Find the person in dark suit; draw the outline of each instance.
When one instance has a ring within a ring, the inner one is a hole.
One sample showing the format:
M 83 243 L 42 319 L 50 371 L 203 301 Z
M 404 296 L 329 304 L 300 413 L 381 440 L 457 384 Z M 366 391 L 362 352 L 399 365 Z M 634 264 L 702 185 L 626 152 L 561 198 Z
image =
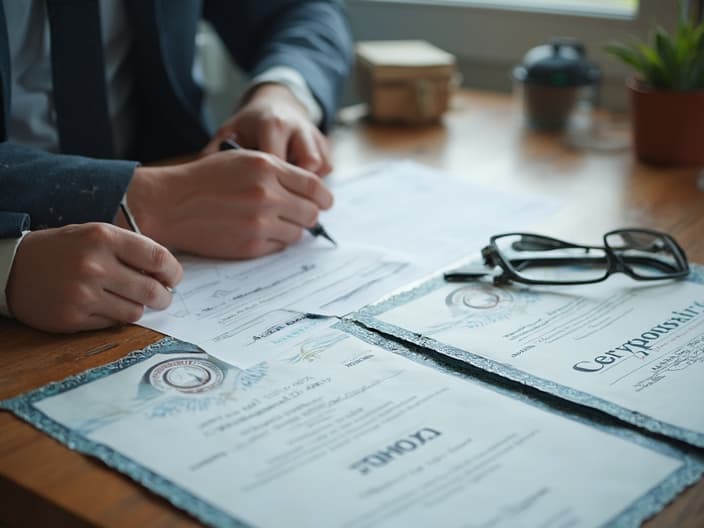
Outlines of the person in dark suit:
M 300 239 L 303 229 L 316 223 L 319 211 L 332 205 L 332 196 L 319 179 L 331 170 L 325 132 L 331 124 L 340 89 L 351 63 L 351 39 L 341 2 L 293 0 L 245 1 L 211 0 L 34 0 L 26 2 L 0 1 L 0 311 L 39 329 L 64 332 L 104 327 L 139 319 L 145 306 L 162 309 L 171 302 L 170 288 L 181 279 L 181 267 L 168 249 L 221 258 L 250 258 L 274 252 Z M 235 60 L 253 79 L 231 118 L 212 134 L 202 108 L 202 93 L 193 75 L 197 24 L 202 18 L 211 22 Z M 140 164 L 200 152 L 200 157 L 187 163 L 145 167 Z M 128 231 L 119 208 L 121 202 L 128 206 L 145 237 Z M 219 153 L 221 139 L 234 136 L 244 149 Z

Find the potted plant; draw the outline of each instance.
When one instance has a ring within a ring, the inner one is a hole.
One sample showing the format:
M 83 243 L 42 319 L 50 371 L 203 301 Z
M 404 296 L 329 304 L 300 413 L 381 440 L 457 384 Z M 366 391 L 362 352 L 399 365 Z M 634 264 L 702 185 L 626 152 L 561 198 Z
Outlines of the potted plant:
M 679 2 L 679 20 L 675 33 L 671 34 L 659 27 L 655 30 L 650 45 L 636 40 L 630 44 L 614 43 L 607 46 L 606 51 L 624 61 L 636 70 L 637 76 L 628 79 L 627 84 L 630 93 L 633 135 L 636 155 L 641 161 L 664 165 L 691 165 L 704 163 L 704 24 L 701 19 L 704 0 L 699 0 L 698 7 L 693 15 L 688 2 Z

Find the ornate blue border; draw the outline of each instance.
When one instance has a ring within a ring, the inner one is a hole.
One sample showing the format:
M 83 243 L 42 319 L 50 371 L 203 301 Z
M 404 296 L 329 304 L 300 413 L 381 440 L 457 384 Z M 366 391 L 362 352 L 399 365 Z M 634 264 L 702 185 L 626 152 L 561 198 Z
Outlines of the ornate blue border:
M 141 350 L 131 352 L 123 358 L 109 364 L 86 371 L 57 382 L 53 382 L 35 390 L 8 400 L 0 401 L 0 409 L 9 410 L 32 425 L 75 451 L 98 458 L 108 466 L 128 476 L 148 489 L 164 497 L 176 507 L 189 513 L 202 522 L 210 526 L 239 528 L 250 526 L 185 490 L 176 484 L 103 444 L 95 442 L 55 421 L 32 405 L 41 400 L 70 390 L 82 385 L 105 377 L 148 359 L 157 354 L 182 353 L 198 353 L 203 351 L 194 345 L 168 337 Z
M 372 330 L 378 331 L 460 361 L 482 370 L 495 374 L 505 379 L 535 388 L 548 394 L 605 412 L 628 423 L 645 429 L 649 431 L 682 441 L 697 447 L 704 447 L 704 434 L 667 423 L 631 410 L 599 397 L 526 372 L 515 367 L 509 366 L 468 351 L 441 342 L 425 336 L 379 320 L 376 316 L 423 296 L 437 289 L 446 283 L 442 277 L 434 277 L 414 288 L 387 299 L 375 305 L 366 307 L 351 316 L 353 320 Z M 690 275 L 686 280 L 704 285 L 704 265 L 692 265 Z

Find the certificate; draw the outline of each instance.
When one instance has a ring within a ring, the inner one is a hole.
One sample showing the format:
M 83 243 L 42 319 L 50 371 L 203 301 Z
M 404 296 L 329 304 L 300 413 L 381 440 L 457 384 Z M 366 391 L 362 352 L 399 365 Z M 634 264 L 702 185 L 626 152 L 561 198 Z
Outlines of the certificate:
M 460 259 L 479 246 L 492 234 L 517 223 L 524 224 L 555 208 L 543 200 L 472 186 L 426 167 L 408 161 L 375 165 L 352 179 L 332 184 L 338 200 L 335 207 L 321 215 L 321 220 L 340 245 L 336 248 L 326 241 L 306 239 L 280 253 L 253 260 L 236 262 L 184 256 L 179 257 L 185 277 L 175 290 L 173 304 L 165 311 L 147 311 L 138 324 L 198 345 L 212 355 L 241 368 L 252 366 L 276 351 L 266 348 L 267 340 L 261 338 L 286 327 L 307 314 L 342 317 L 400 288 Z M 507 215 L 493 215 L 494 210 L 512 211 Z M 432 243 L 432 251 L 427 250 L 428 243 Z M 473 207 L 465 207 L 469 199 Z
M 318 320 L 302 320 L 274 337 L 280 354 L 246 370 L 227 365 L 189 345 L 171 340 L 135 353 L 120 361 L 2 404 L 74 448 L 101 458 L 209 524 L 219 525 L 362 527 L 449 526 L 465 527 L 556 526 L 635 525 L 650 516 L 701 475 L 702 466 L 668 447 L 615 427 L 603 431 L 584 420 L 561 415 L 485 385 L 422 365 L 369 340 Z
M 591 285 L 554 287 L 517 285 L 498 287 L 485 283 L 450 284 L 438 279 L 363 312 L 359 319 L 367 324 L 520 382 L 615 415 L 636 425 L 686 441 L 701 448 L 704 444 L 704 267 L 695 266 L 688 280 L 653 283 L 636 282 L 622 275 L 616 275 L 601 283 Z

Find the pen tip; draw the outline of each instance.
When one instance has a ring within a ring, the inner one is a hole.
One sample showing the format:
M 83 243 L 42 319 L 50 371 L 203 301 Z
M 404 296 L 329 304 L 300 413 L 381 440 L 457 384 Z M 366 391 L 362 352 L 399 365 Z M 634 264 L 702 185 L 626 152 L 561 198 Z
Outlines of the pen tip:
M 325 229 L 320 223 L 316 223 L 313 227 L 309 228 L 308 230 L 313 237 L 321 236 L 327 240 L 331 243 L 336 247 L 338 247 L 337 243 L 328 233 Z
M 322 226 L 320 226 L 320 228 L 318 232 L 318 234 L 330 242 L 334 247 L 338 247 L 338 245 L 336 241 L 328 234 Z

